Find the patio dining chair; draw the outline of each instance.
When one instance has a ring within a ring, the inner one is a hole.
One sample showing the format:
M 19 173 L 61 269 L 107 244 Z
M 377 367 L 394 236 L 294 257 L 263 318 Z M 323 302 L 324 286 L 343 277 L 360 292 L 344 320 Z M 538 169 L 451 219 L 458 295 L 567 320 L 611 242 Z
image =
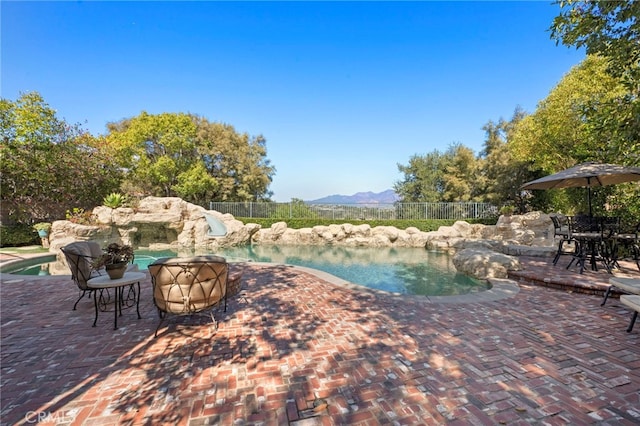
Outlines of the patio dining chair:
M 92 262 L 104 254 L 99 244 L 94 241 L 77 241 L 60 248 L 64 256 L 71 273 L 72 279 L 78 287 L 80 294 L 73 307 L 75 311 L 79 302 L 87 293 L 89 297 L 94 290 L 89 287 L 87 282 L 91 279 L 106 274 L 104 268 L 96 270 L 92 267 Z M 129 264 L 126 271 L 137 271 L 138 267 L 134 264 Z M 101 300 L 105 300 L 104 304 L 108 303 L 109 297 L 108 290 L 104 290 L 107 297 L 103 297 L 101 292 Z
M 575 250 L 575 242 L 571 235 L 571 231 L 569 227 L 569 221 L 567 217 L 563 215 L 557 215 L 555 214 L 550 216 L 554 226 L 554 239 L 559 237 L 558 247 L 555 256 L 553 260 L 553 264 L 556 265 L 561 255 L 572 255 Z M 574 248 L 570 251 L 565 251 L 564 246 L 566 244 L 574 244 Z
M 618 260 L 620 257 L 620 251 L 622 255 L 633 260 L 640 271 L 640 221 L 635 226 L 631 228 L 625 227 L 618 232 L 615 236 L 615 243 L 612 254 L 612 260 L 615 266 L 619 267 Z
M 64 255 L 68 266 L 71 272 L 72 278 L 81 293 L 73 307 L 75 311 L 79 301 L 84 297 L 87 292 L 91 295 L 92 290 L 88 287 L 87 282 L 90 279 L 101 275 L 100 273 L 92 269 L 91 262 L 103 254 L 101 247 L 97 242 L 91 241 L 77 241 L 60 248 Z

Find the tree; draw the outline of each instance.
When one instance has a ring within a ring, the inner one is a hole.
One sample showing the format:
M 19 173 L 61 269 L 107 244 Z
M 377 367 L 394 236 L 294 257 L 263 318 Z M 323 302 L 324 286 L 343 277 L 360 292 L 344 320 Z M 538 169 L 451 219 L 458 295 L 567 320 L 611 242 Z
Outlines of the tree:
M 177 178 L 177 182 L 173 187 L 177 195 L 188 202 L 197 203 L 210 197 L 209 194 L 218 190 L 219 185 L 218 181 L 209 174 L 203 162 L 198 161 L 187 170 L 179 174 Z
M 2 180 L 1 197 L 4 218 L 10 217 L 14 222 L 46 221 L 64 218 L 66 210 L 73 208 L 90 208 L 98 204 L 103 195 L 118 188 L 120 174 L 110 158 L 98 149 L 103 141 L 93 137 L 76 125 L 72 126 L 57 117 L 55 112 L 37 92 L 22 93 L 15 102 L 7 99 L 0 100 L 0 125 L 2 141 L 0 153 Z
M 517 125 L 527 115 L 520 107 L 516 107 L 511 119 L 507 121 L 502 118 L 496 123 L 490 121 L 482 128 L 487 132 L 483 152 L 485 159 L 483 172 L 486 179 L 483 201 L 489 202 L 497 206 L 504 205 L 516 205 L 520 211 L 525 211 L 525 203 L 520 186 L 525 182 L 534 178 L 528 168 L 528 161 L 518 161 L 513 158 L 509 149 L 509 142 Z
M 608 62 L 604 57 L 590 55 L 580 64 L 572 69 L 538 106 L 535 112 L 518 123 L 509 142 L 510 151 L 516 161 L 528 162 L 529 168 L 537 178 L 588 161 L 634 165 L 638 165 L 638 136 L 632 141 L 626 140 L 633 135 L 620 129 L 629 128 L 625 121 L 631 118 L 629 109 L 621 103 L 616 115 L 610 107 L 629 94 L 621 79 L 613 76 L 607 71 Z M 577 190 L 548 191 L 533 191 L 534 204 L 540 208 L 567 211 L 587 210 L 584 191 Z M 622 184 L 593 190 L 593 198 L 596 211 L 611 203 L 612 196 L 619 200 L 623 193 L 629 192 L 624 201 L 616 204 L 627 209 L 640 209 L 640 195 L 637 190 L 628 189 Z
M 444 185 L 444 190 L 442 194 L 442 201 L 448 202 L 477 201 L 481 194 L 481 190 L 484 184 L 484 178 L 480 172 L 482 160 L 476 159 L 474 152 L 471 149 L 460 144 L 455 144 L 450 147 L 445 155 L 444 172 L 442 178 Z
M 600 134 L 591 131 L 589 111 L 627 92 L 621 82 L 606 72 L 606 59 L 596 56 L 588 56 L 584 61 L 570 71 L 551 92 L 547 97 L 539 103 L 535 112 L 522 119 L 517 125 L 509 142 L 511 152 L 517 161 L 529 161 L 532 165 L 532 169 L 547 174 L 552 173 L 584 161 L 613 161 L 606 139 L 602 140 Z
M 278 204 L 273 212 L 269 214 L 270 218 L 282 219 L 283 218 L 289 219 L 294 218 L 301 218 L 305 219 L 318 217 L 318 211 L 313 209 L 301 199 L 296 198 L 292 198 L 290 202 L 286 204 Z
M 268 189 L 275 171 L 267 158 L 266 139 L 261 135 L 252 138 L 247 133 L 239 134 L 232 125 L 217 123 L 212 123 L 202 117 L 194 117 L 198 130 L 197 137 L 199 154 L 203 160 L 210 175 L 215 177 L 219 184 L 218 189 L 210 194 L 212 199 L 218 201 L 256 201 L 269 199 L 272 194 Z
M 612 76 L 623 78 L 632 94 L 637 97 L 640 93 L 640 2 L 634 1 L 590 0 L 564 0 L 556 2 L 561 8 L 561 13 L 555 18 L 551 27 L 551 36 L 558 43 L 578 48 L 585 47 L 587 54 L 601 56 L 607 58 L 609 72 Z
M 249 201 L 270 197 L 268 187 L 275 170 L 266 158 L 266 142 L 262 136 L 252 138 L 245 134 L 238 134 L 232 126 L 218 123 L 211 123 L 203 117 L 181 113 L 166 113 L 155 115 L 142 112 L 139 116 L 108 125 L 109 133 L 107 137 L 121 162 L 129 169 L 126 180 L 128 187 L 136 192 L 161 196 L 179 196 L 191 202 L 200 203 L 207 201 Z
M 397 165 L 400 172 L 404 173 L 404 180 L 394 183 L 394 189 L 403 202 L 437 202 L 442 201 L 442 196 L 445 189 L 445 183 L 443 179 L 445 161 L 445 157 L 439 151 L 436 150 L 424 156 L 415 155 L 410 158 L 409 164 L 405 166 L 400 164 Z
M 176 114 L 166 113 L 155 115 L 142 112 L 139 116 L 113 124 L 109 124 L 107 139 L 117 154 L 119 160 L 129 171 L 126 177 L 126 181 L 141 194 L 161 196 L 176 196 L 173 186 L 178 184 L 178 176 L 189 171 L 197 158 L 196 143 L 196 126 L 187 114 Z M 183 181 L 183 187 L 189 186 Z
M 555 18 L 551 27 L 551 37 L 567 46 L 584 47 L 588 54 L 602 56 L 606 61 L 606 71 L 614 78 L 618 79 L 627 88 L 626 92 L 594 104 L 587 112 L 591 131 L 607 142 L 611 157 L 626 158 L 628 164 L 640 164 L 640 1 L 587 1 L 569 0 L 557 2 L 561 7 L 561 14 Z

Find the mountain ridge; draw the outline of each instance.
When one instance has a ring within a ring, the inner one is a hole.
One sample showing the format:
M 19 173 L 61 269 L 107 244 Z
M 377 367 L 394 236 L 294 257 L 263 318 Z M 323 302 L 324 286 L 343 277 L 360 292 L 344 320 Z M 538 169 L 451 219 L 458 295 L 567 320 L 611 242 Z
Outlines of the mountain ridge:
M 371 191 L 363 192 L 358 192 L 352 195 L 347 195 L 335 194 L 313 200 L 305 201 L 309 204 L 392 204 L 399 200 L 400 197 L 391 189 L 376 193 Z

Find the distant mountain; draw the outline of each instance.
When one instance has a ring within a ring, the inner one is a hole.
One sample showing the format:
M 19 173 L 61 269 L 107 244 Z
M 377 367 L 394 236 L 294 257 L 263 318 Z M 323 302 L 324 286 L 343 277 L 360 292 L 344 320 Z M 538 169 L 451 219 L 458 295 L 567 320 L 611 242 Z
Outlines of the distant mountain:
M 378 204 L 392 204 L 400 199 L 398 196 L 393 190 L 387 190 L 379 193 L 367 192 L 361 192 L 351 195 L 332 195 L 318 199 L 305 202 L 309 204 L 369 204 L 373 205 Z

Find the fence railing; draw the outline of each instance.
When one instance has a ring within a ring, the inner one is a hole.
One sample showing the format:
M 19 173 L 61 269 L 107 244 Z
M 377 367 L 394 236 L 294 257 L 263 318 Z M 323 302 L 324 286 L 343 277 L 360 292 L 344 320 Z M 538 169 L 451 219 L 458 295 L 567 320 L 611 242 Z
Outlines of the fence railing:
M 446 219 L 450 220 L 486 218 L 496 216 L 498 212 L 496 207 L 488 203 L 467 202 L 453 203 L 406 203 L 384 204 L 308 204 L 300 202 L 287 203 L 265 202 L 210 202 L 209 209 L 224 213 L 230 213 L 235 217 L 258 218 L 293 218 L 310 219 L 371 220 L 383 220 L 406 219 L 418 220 L 427 219 Z

